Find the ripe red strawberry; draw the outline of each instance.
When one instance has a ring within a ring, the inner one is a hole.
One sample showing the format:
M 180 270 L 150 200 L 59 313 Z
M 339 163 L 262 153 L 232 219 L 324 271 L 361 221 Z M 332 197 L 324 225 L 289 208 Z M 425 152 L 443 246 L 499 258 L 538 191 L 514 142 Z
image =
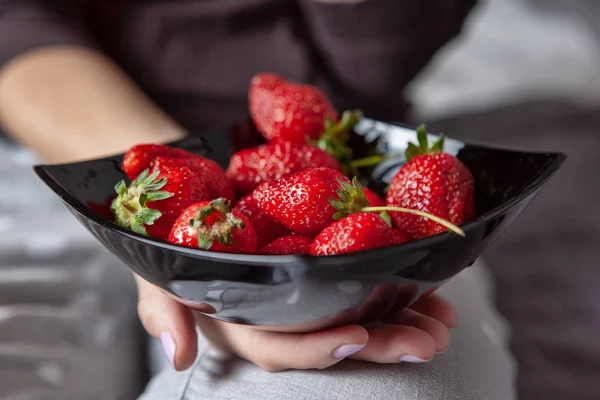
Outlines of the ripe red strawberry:
M 348 216 L 326 227 L 315 239 L 309 254 L 316 256 L 326 256 L 330 255 L 363 251 L 389 246 L 403 242 L 402 236 L 377 214 L 372 212 L 360 212 Z
M 256 232 L 259 249 L 278 238 L 289 235 L 289 231 L 262 211 L 257 204 L 251 193 L 239 199 L 233 210 L 239 212 L 247 217 Z
M 205 185 L 189 168 L 181 164 L 181 160 L 164 157 L 156 157 L 153 162 L 153 170 L 145 169 L 128 187 L 123 180 L 115 186 L 117 196 L 110 207 L 115 215 L 115 222 L 122 227 L 131 229 L 135 232 L 166 241 L 173 224 L 184 208 L 196 202 L 210 199 Z
M 168 239 L 170 243 L 217 252 L 252 254 L 256 252 L 257 248 L 256 233 L 249 220 L 242 214 L 230 208 L 225 199 L 215 199 L 217 200 L 199 202 L 190 206 L 183 211 L 173 226 Z
M 285 236 L 276 239 L 272 242 L 262 247 L 258 252 L 258 254 L 265 255 L 281 255 L 304 254 L 309 254 L 313 240 L 310 238 L 300 235 L 291 235 Z
M 259 184 L 276 180 L 285 175 L 310 168 L 321 167 L 340 169 L 338 162 L 329 154 L 315 147 L 305 144 L 295 144 L 291 142 L 276 142 L 248 149 L 241 150 L 231 157 L 229 166 L 226 172 L 237 193 L 241 195 L 252 192 Z
M 380 207 L 385 205 L 385 201 L 377 194 L 371 190 L 367 188 L 363 188 L 363 191 L 366 197 L 368 202 L 371 207 Z
M 252 118 L 257 128 L 267 140 L 285 140 L 300 143 L 305 143 L 307 137 L 311 139 L 319 139 L 324 130 L 326 120 L 337 120 L 338 114 L 326 95 L 319 89 L 313 85 L 290 82 L 275 74 L 269 73 L 259 73 L 252 79 L 249 91 L 249 107 Z
M 198 175 L 198 178 L 205 183 L 207 189 L 211 199 L 224 198 L 231 202 L 235 201 L 234 189 L 225 172 L 217 163 L 212 160 L 196 155 L 192 156 L 194 157 L 178 159 L 181 161 L 181 165 L 185 165 Z
M 152 167 L 153 160 L 158 157 L 167 157 L 186 160 L 185 165 L 198 175 L 200 180 L 204 181 L 211 199 L 223 197 L 231 201 L 235 201 L 233 187 L 227 178 L 224 170 L 214 161 L 182 149 L 175 148 L 160 144 L 141 144 L 132 147 L 125 155 L 122 164 L 122 168 L 130 179 L 133 180 L 145 169 Z
M 164 156 L 176 158 L 181 158 L 194 157 L 196 154 L 180 149 L 171 147 L 161 144 L 141 144 L 131 147 L 125 154 L 121 166 L 128 177 L 133 181 L 141 172 L 150 167 L 150 164 L 153 159 L 159 156 Z
M 333 216 L 339 211 L 330 203 L 330 199 L 338 199 L 338 191 L 342 189 L 340 182 L 350 183 L 349 179 L 340 172 L 330 168 L 313 168 L 285 176 L 277 180 L 263 184 L 254 191 L 254 197 L 262 210 L 288 229 L 295 233 L 311 237 L 315 237 L 321 230 L 335 221 Z
M 457 225 L 461 224 L 471 219 L 475 215 L 474 202 L 474 180 L 472 175 L 465 165 L 452 155 L 443 152 L 443 136 L 430 148 L 427 142 L 427 134 L 425 129 L 422 125 L 417 131 L 419 146 L 411 144 L 406 151 L 407 162 L 392 180 L 386 198 L 387 205 L 407 208 L 427 212 Z M 419 216 L 390 212 L 393 223 L 410 241 L 437 234 L 447 229 L 433 220 Z

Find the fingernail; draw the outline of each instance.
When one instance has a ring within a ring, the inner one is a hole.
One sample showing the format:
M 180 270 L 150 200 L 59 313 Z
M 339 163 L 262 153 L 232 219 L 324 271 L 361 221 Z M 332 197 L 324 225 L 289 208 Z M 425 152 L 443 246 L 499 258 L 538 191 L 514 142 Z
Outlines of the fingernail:
M 419 358 L 412 355 L 402 355 L 399 360 L 400 362 L 417 363 L 423 363 L 431 361 L 429 360 L 424 360 Z
M 365 347 L 364 343 L 363 345 L 344 345 L 338 348 L 333 352 L 333 356 L 336 358 L 341 359 L 346 358 L 358 352 Z
M 174 358 L 176 349 L 176 345 L 170 333 L 168 332 L 163 332 L 160 336 L 160 340 L 162 344 L 165 355 L 170 364 L 174 367 Z
M 436 351 L 436 354 L 440 355 L 445 353 L 447 350 L 447 348 L 446 348 L 441 351 Z

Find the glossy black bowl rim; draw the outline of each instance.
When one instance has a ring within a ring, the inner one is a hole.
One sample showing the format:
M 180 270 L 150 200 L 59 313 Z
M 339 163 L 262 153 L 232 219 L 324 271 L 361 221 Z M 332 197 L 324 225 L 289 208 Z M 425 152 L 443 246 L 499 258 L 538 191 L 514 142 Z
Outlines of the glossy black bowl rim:
M 125 153 L 105 157 L 62 164 L 42 164 L 34 165 L 33 169 L 40 179 L 48 186 L 68 205 L 86 218 L 103 227 L 131 239 L 168 250 L 182 253 L 202 259 L 251 265 L 312 264 L 316 262 L 325 266 L 331 261 L 331 265 L 340 265 L 346 258 L 349 263 L 355 263 L 359 257 L 371 259 L 373 254 L 384 249 L 376 249 L 353 253 L 340 254 L 329 256 L 291 255 L 271 255 L 239 254 L 212 252 L 180 246 L 142 235 L 121 227 L 113 222 L 101 217 L 83 204 L 72 195 L 48 174 L 46 167 L 54 167 L 69 166 L 121 156 Z M 491 220 L 505 213 L 537 190 L 557 171 L 567 158 L 566 153 L 556 152 L 526 151 L 503 146 L 481 144 L 471 141 L 458 140 L 465 145 L 495 151 L 534 155 L 543 155 L 554 159 L 553 163 L 547 166 L 541 175 L 537 178 L 537 182 L 503 204 L 460 226 L 467 234 L 483 222 Z M 395 249 L 397 253 L 417 251 L 439 243 L 455 233 L 446 231 L 439 234 L 422 239 L 388 247 L 384 250 Z M 406 128 L 407 126 L 399 124 L 390 124 Z M 187 138 L 172 144 L 191 139 Z

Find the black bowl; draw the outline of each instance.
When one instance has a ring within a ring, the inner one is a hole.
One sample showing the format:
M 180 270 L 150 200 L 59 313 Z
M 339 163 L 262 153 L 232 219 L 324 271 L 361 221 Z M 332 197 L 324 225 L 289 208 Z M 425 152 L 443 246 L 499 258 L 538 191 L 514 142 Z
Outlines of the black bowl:
M 536 153 L 496 148 L 447 139 L 445 150 L 457 156 L 475 176 L 477 217 L 462 227 L 466 234 L 464 238 L 448 232 L 410 243 L 358 253 L 325 257 L 236 255 L 210 252 L 180 247 L 139 235 L 114 224 L 107 213 L 115 183 L 126 177 L 119 166 L 122 155 L 71 164 L 35 166 L 35 172 L 63 201 L 71 213 L 108 249 L 139 275 L 190 307 L 222 320 L 274 330 L 296 332 L 315 330 L 340 324 L 380 319 L 392 306 L 406 306 L 422 295 L 436 289 L 475 261 L 480 255 L 521 213 L 567 157 L 561 153 Z M 225 166 L 232 152 L 242 147 L 256 144 L 257 135 L 242 124 L 230 129 L 207 133 L 171 144 L 211 158 Z M 364 118 L 355 129 L 358 135 L 357 150 L 376 145 L 380 153 L 401 155 L 409 142 L 415 141 L 414 129 Z M 400 157 L 385 161 L 367 174 L 370 187 L 382 192 L 404 160 Z

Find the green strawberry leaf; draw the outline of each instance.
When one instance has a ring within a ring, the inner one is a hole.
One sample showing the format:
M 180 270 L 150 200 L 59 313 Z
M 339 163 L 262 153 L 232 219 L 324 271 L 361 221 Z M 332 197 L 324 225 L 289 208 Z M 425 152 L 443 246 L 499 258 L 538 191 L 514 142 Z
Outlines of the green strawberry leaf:
M 392 227 L 392 222 L 390 214 L 386 211 L 384 211 L 379 214 L 382 219 L 391 227 Z
M 140 173 L 132 183 L 132 186 L 139 186 L 147 182 L 149 171 L 149 169 L 146 169 Z
M 145 194 L 146 201 L 157 201 L 166 199 L 174 196 L 174 194 L 170 192 L 160 191 L 156 191 L 158 192 L 153 192 Z
M 148 192 L 153 191 L 157 191 L 163 188 L 167 183 L 167 179 L 163 177 L 163 178 L 160 179 L 147 184 L 145 190 Z
M 439 138 L 431 147 L 429 151 L 431 152 L 429 153 L 438 153 L 443 151 L 444 147 L 445 136 L 442 133 Z
M 211 238 L 204 235 L 200 233 L 198 233 L 197 238 L 198 243 L 198 247 L 202 250 L 209 250 L 212 245 L 213 245 L 214 241 L 215 240 Z
M 421 124 L 421 125 L 417 127 L 417 138 L 419 145 L 421 151 L 425 154 L 427 153 L 429 148 L 428 143 L 427 136 L 427 132 L 424 124 Z
M 116 184 L 114 188 L 116 193 L 119 195 L 123 195 L 125 194 L 127 190 L 127 186 L 124 180 L 121 180 Z
M 146 225 L 153 225 L 156 220 L 162 216 L 161 212 L 157 210 L 149 208 L 144 208 L 136 213 L 134 217 L 134 221 L 136 221 Z
M 420 149 L 415 144 L 411 143 L 410 142 L 405 152 L 405 157 L 407 161 L 410 161 L 415 157 L 421 154 L 422 154 Z
M 346 213 L 340 212 L 333 214 L 333 219 L 336 220 L 340 220 L 348 216 L 348 214 Z
M 336 210 L 342 210 L 346 208 L 347 206 L 347 202 L 342 200 L 334 199 L 328 199 L 328 201 L 332 207 L 333 206 Z
M 339 198 L 343 201 L 351 201 L 351 194 L 346 190 L 337 190 L 336 192 Z
M 144 236 L 148 236 L 148 234 L 145 227 L 143 223 L 134 218 L 131 222 L 131 226 L 130 227 L 133 232 L 144 235 Z

